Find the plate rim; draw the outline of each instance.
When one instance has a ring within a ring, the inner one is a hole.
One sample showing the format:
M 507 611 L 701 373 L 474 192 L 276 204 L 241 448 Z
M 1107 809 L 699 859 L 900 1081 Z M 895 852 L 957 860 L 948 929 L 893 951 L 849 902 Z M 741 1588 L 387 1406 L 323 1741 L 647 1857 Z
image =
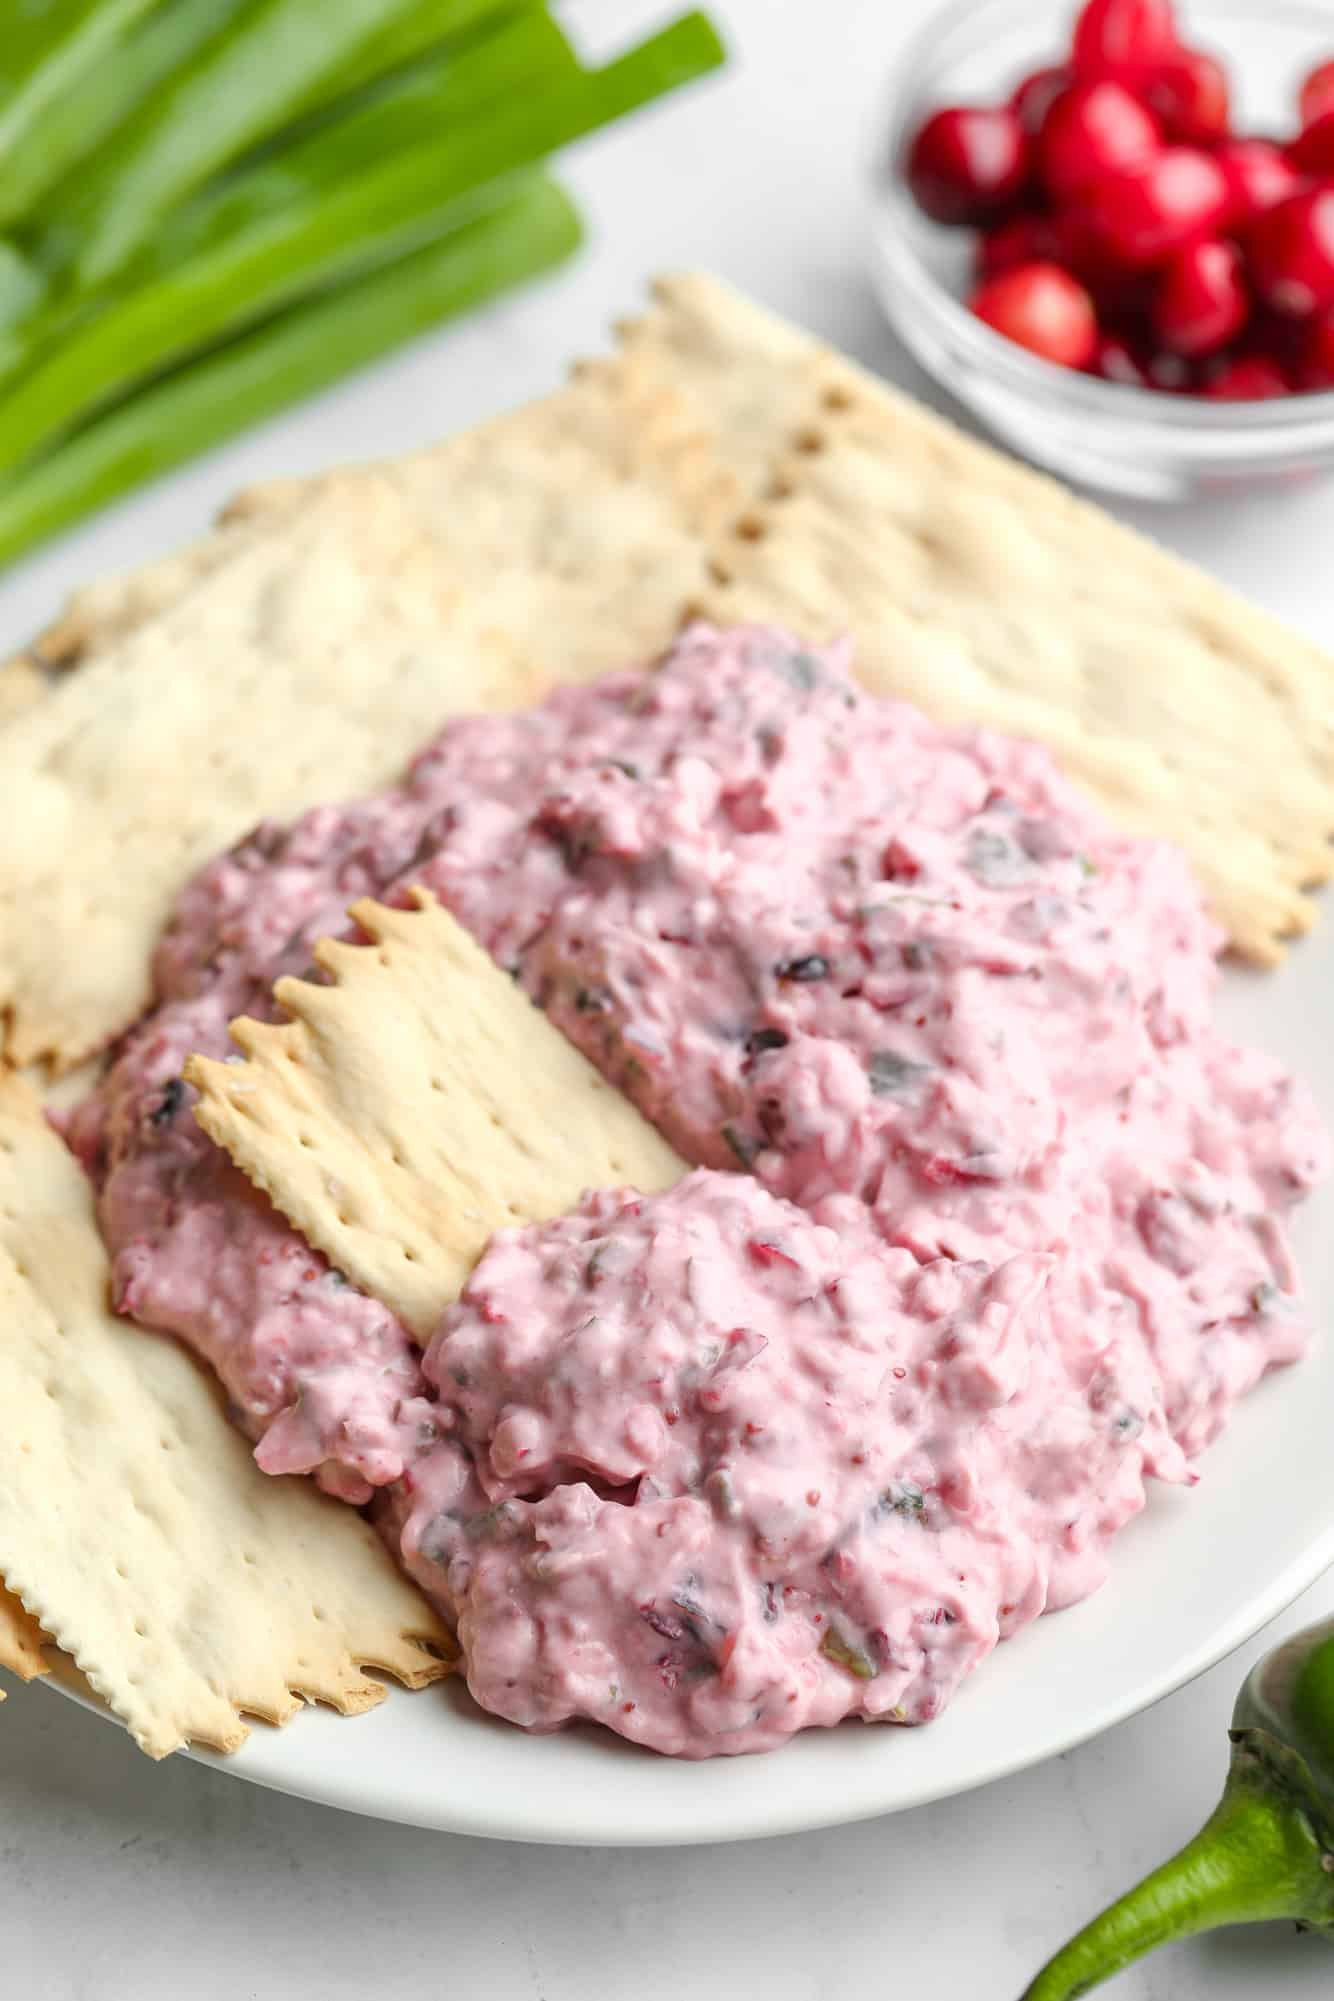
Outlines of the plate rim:
M 1278 1616 L 1334 1566 L 1334 1492 L 1328 1520 L 1310 1541 L 1212 1633 L 1174 1662 L 1095 1707 L 1078 1722 L 1055 1730 L 1050 1740 L 981 1762 L 967 1780 L 928 1778 L 906 1796 L 849 1810 L 830 1798 L 825 1809 L 785 1804 L 781 1788 L 761 1825 L 752 1806 L 703 1824 L 599 1832 L 587 1824 L 565 1825 L 539 1813 L 523 1817 L 445 1793 L 437 1812 L 406 1811 L 402 1802 L 344 1779 L 334 1760 L 302 1779 L 245 1761 L 252 1746 L 295 1741 L 286 1732 L 312 1719 L 302 1712 L 281 1729 L 262 1725 L 237 1753 L 223 1754 L 198 1745 L 181 1747 L 184 1758 L 235 1779 L 306 1802 L 391 1823 L 475 1838 L 548 1846 L 631 1848 L 704 1846 L 783 1837 L 895 1815 L 963 1795 L 1050 1761 L 1140 1714 L 1218 1665 Z M 70 1700 L 123 1732 L 127 1727 L 96 1697 L 49 1674 L 34 1683 Z M 412 1691 L 389 1685 L 386 1702 L 422 1701 L 432 1690 Z M 666 1761 L 691 1772 L 734 1762 L 758 1762 L 746 1760 Z M 336 1718 L 326 1711 L 323 1719 L 336 1727 L 358 1720 Z M 860 1720 L 848 1718 L 836 1728 L 854 1733 Z M 768 1753 L 757 1760 L 767 1766 L 778 1753 Z M 948 1724 L 948 1713 L 932 1730 Z

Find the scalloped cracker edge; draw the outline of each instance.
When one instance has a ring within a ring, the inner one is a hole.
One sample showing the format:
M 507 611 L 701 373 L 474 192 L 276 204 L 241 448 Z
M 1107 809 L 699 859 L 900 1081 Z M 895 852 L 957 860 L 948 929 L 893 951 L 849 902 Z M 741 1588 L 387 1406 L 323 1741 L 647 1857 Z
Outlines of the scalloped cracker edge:
M 447 1632 L 357 1513 L 320 1495 L 310 1481 L 265 1477 L 227 1418 L 211 1382 L 180 1347 L 115 1317 L 106 1304 L 107 1271 L 84 1175 L 43 1117 L 40 1100 L 25 1081 L 9 1075 L 0 1084 L 0 1576 L 150 1755 L 161 1756 L 189 1741 L 230 1751 L 248 1735 L 243 1713 L 281 1724 L 310 1699 L 352 1715 L 382 1701 L 385 1689 L 370 1667 L 416 1688 L 447 1673 L 454 1648 Z
M 321 942 L 314 953 L 331 984 L 283 979 L 274 993 L 291 1020 L 275 1025 L 242 1018 L 230 1026 L 245 1062 L 190 1057 L 184 1074 L 201 1092 L 194 1114 L 203 1128 L 306 1237 L 355 1283 L 388 1304 L 423 1342 L 461 1288 L 489 1237 L 498 1229 L 562 1214 L 590 1188 L 627 1185 L 646 1193 L 668 1188 L 689 1170 L 663 1139 L 563 1036 L 445 909 L 420 890 L 413 911 L 359 901 L 350 913 L 371 943 Z

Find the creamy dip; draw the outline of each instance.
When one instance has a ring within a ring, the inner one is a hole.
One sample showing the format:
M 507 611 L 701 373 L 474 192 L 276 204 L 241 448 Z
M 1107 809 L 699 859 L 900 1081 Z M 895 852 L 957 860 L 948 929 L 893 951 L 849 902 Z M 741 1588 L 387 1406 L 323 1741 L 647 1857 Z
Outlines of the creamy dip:
M 189 885 L 158 950 L 155 1010 L 127 1037 L 69 1135 L 95 1177 L 120 1310 L 184 1337 L 213 1363 L 267 1470 L 309 1471 L 345 1499 L 379 1504 L 406 1561 L 458 1623 L 478 1699 L 534 1728 L 584 1714 L 678 1755 L 752 1749 L 850 1712 L 924 1721 L 1000 1635 L 1099 1583 L 1107 1538 L 1142 1502 L 1144 1473 L 1176 1479 L 1266 1368 L 1297 1357 L 1306 1340 L 1281 1218 L 1323 1169 L 1325 1143 L 1309 1100 L 1274 1063 L 1219 1038 L 1210 1021 L 1218 936 L 1176 851 L 1113 834 L 1031 745 L 934 724 L 855 688 L 842 647 L 817 654 L 776 631 L 695 627 L 659 666 L 560 691 L 537 710 L 451 722 L 391 793 L 258 830 Z M 422 1362 L 401 1324 L 312 1253 L 196 1129 L 179 1070 L 190 1051 L 226 1055 L 229 1018 L 270 1012 L 274 978 L 301 970 L 359 893 L 392 897 L 416 882 L 430 887 L 690 1160 L 709 1170 L 652 1202 L 604 1192 L 562 1222 L 498 1236 Z
M 1000 1638 L 1101 1581 L 1105 1539 L 1144 1504 L 1144 1473 L 1184 1477 L 1184 1459 L 1166 1432 L 1146 1352 L 1128 1316 L 1100 1315 L 1051 1258 L 1021 1253 L 996 1267 L 941 1259 L 925 1265 L 880 1241 L 860 1204 L 828 1227 L 745 1176 L 699 1170 L 667 1195 L 593 1194 L 575 1216 L 493 1238 L 458 1305 L 446 1314 L 424 1360 L 445 1440 L 417 1462 L 399 1505 L 403 1558 L 425 1587 L 457 1609 L 471 1688 L 486 1707 L 531 1728 L 591 1715 L 658 1749 L 682 1755 L 770 1748 L 796 1729 L 853 1715 L 913 1722 L 928 1721 Z

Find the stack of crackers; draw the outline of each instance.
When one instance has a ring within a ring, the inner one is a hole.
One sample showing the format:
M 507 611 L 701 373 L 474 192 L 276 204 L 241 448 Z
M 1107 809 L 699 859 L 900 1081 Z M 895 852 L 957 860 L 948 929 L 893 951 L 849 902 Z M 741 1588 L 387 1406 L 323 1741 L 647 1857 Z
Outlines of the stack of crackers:
M 691 617 L 781 623 L 819 643 L 851 630 L 863 679 L 946 722 L 971 721 L 1042 740 L 1117 822 L 1183 845 L 1238 952 L 1269 966 L 1315 915 L 1309 889 L 1330 875 L 1334 812 L 1334 661 L 1281 625 L 1050 482 L 986 448 L 702 275 L 666 280 L 610 358 L 584 365 L 551 397 L 409 459 L 251 491 L 184 555 L 83 591 L 25 659 L 0 670 L 0 995 L 7 1069 L 0 1074 L 0 1579 L 0 1664 L 40 1674 L 54 1642 L 154 1756 L 190 1741 L 235 1747 L 250 1715 L 281 1722 L 309 1697 L 355 1713 L 383 1697 L 374 1669 L 415 1687 L 452 1666 L 452 1639 L 357 1515 L 301 1481 L 260 1475 L 209 1379 L 181 1349 L 113 1316 L 88 1185 L 44 1117 L 44 1100 L 144 1010 L 155 938 L 185 880 L 255 823 L 387 785 L 451 713 L 534 702 L 552 684 L 650 657 Z M 440 911 L 424 897 L 415 911 L 357 910 L 369 944 L 321 949 L 330 984 L 283 983 L 287 1024 L 242 1030 L 243 1064 L 195 1063 L 201 1122 L 307 1238 L 424 1337 L 497 1224 L 556 1212 L 590 1184 L 667 1185 L 684 1166 Z M 545 1088 L 515 1099 L 513 1051 Z

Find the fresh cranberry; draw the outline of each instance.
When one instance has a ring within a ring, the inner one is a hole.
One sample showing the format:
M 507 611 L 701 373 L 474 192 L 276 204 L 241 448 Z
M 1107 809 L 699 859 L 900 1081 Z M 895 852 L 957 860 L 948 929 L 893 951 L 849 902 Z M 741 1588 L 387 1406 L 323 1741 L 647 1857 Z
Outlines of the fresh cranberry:
M 1253 307 L 1239 351 L 1246 356 L 1258 355 L 1275 362 L 1286 377 L 1293 377 L 1300 367 L 1312 323 L 1275 312 L 1262 304 L 1256 303 Z
M 982 233 L 976 246 L 975 269 L 979 279 L 990 278 L 1019 265 L 1039 261 L 1061 261 L 1059 240 L 1051 218 L 1036 214 L 1020 214 Z
M 1179 47 L 1170 0 L 1087 0 L 1077 17 L 1072 44 L 1073 67 L 1082 74 L 1099 75 L 1128 66 L 1147 66 L 1170 61 Z
M 978 223 L 1000 214 L 1013 203 L 1024 185 L 1028 165 L 1026 136 L 1015 114 L 1009 109 L 947 107 L 930 116 L 916 134 L 910 149 L 906 169 L 909 186 L 920 207 L 937 222 L 958 224 Z
M 1045 359 L 1075 370 L 1085 367 L 1094 355 L 1097 341 L 1097 324 L 1093 303 L 1086 290 L 1061 267 L 1048 261 L 1019 266 L 980 285 L 970 303 L 974 313 L 997 331 Z
M 1227 209 L 1224 221 L 1229 228 L 1243 224 L 1298 189 L 1300 177 L 1278 145 L 1268 140 L 1253 138 L 1226 140 L 1215 149 L 1212 156 L 1224 174 L 1228 191 Z
M 1230 242 L 1207 241 L 1187 246 L 1163 267 L 1154 297 L 1153 323 L 1158 336 L 1168 350 L 1190 357 L 1212 354 L 1239 334 L 1249 315 L 1249 300 L 1243 278 L 1241 255 Z
M 1260 298 L 1277 312 L 1294 317 L 1308 317 L 1334 303 L 1334 189 L 1310 189 L 1288 197 L 1259 216 L 1248 230 L 1246 246 L 1252 278 Z
M 1140 92 L 1170 141 L 1188 144 L 1210 144 L 1228 136 L 1230 119 L 1230 98 L 1228 74 L 1219 60 L 1204 50 L 1182 50 L 1177 56 L 1144 75 Z
M 1301 133 L 1288 146 L 1288 156 L 1294 167 L 1304 173 L 1320 178 L 1334 178 L 1334 108 L 1307 124 Z
M 1334 387 L 1334 312 L 1326 312 L 1309 325 L 1296 375 L 1299 385 L 1305 391 L 1325 390 Z
M 1215 400 L 1265 400 L 1287 395 L 1289 386 L 1283 372 L 1275 361 L 1260 355 L 1236 357 L 1228 360 L 1213 374 L 1204 387 L 1204 395 Z
M 1058 241 L 1071 247 L 1059 251 L 1054 261 L 1060 262 L 1076 277 L 1093 298 L 1100 325 L 1116 331 L 1136 333 L 1148 322 L 1155 274 L 1128 269 L 1102 254 L 1086 230 L 1059 235 Z
M 1217 227 L 1227 207 L 1227 185 L 1222 171 L 1208 155 L 1190 148 L 1166 147 L 1144 166 L 1129 172 L 1107 176 L 1086 191 L 1088 216 L 1095 235 L 1117 261 L 1129 268 L 1150 268 Z
M 1072 201 L 1091 183 L 1110 173 L 1129 171 L 1147 163 L 1160 149 L 1158 126 L 1141 104 L 1118 82 L 1103 80 L 1076 84 L 1053 102 L 1037 141 L 1037 170 L 1048 193 L 1056 201 Z
M 1313 69 L 1302 84 L 1299 96 L 1300 116 L 1304 127 L 1314 124 L 1326 114 L 1334 111 L 1334 60 L 1329 60 Z
M 1098 282 L 1123 270 L 1109 254 L 1107 246 L 1094 232 L 1084 206 L 1077 205 L 1055 211 L 1047 218 L 1053 245 L 1051 260 L 1063 264 L 1090 289 Z
M 1065 66 L 1048 66 L 1030 73 L 1016 86 L 1008 103 L 1026 133 L 1032 138 L 1039 131 L 1053 102 L 1071 83 L 1071 72 Z

